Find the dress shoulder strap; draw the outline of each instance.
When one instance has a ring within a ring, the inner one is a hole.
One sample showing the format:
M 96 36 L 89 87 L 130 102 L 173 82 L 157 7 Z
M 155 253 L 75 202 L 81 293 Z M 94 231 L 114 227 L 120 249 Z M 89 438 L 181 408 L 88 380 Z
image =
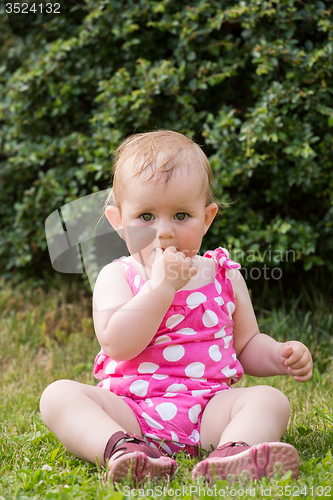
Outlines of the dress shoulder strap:
M 219 247 L 212 251 L 207 251 L 203 256 L 214 259 L 217 265 L 216 268 L 215 282 L 219 282 L 219 287 L 220 293 L 224 301 L 231 302 L 236 306 L 234 293 L 231 281 L 227 276 L 226 271 L 228 270 L 241 268 L 240 264 L 234 261 L 229 258 L 229 252 L 225 248 Z
M 211 250 L 207 251 L 204 255 L 204 257 L 213 258 L 219 267 L 220 267 L 226 270 L 242 268 L 240 264 L 230 259 L 228 250 L 222 247 L 218 247 L 218 248 L 212 251 Z
M 131 262 L 130 257 L 123 257 L 119 259 L 116 260 L 119 262 L 123 265 L 126 271 L 126 278 L 129 284 L 134 295 L 136 295 L 142 287 L 144 285 L 145 281 L 141 276 L 139 272 L 133 263 Z

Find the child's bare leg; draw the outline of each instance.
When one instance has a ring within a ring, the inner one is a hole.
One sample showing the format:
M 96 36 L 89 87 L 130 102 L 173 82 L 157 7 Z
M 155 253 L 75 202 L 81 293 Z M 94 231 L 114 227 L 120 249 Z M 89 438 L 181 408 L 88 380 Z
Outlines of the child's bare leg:
M 96 455 L 100 464 L 105 465 L 105 460 L 109 460 L 109 472 L 108 477 L 114 481 L 119 481 L 129 473 L 137 480 L 144 480 L 147 476 L 163 478 L 172 476 L 178 466 L 175 461 L 149 446 L 145 441 L 133 436 L 128 436 L 128 433 L 142 435 L 139 424 L 133 411 L 121 398 L 107 390 L 68 380 L 62 380 L 53 383 L 43 393 L 40 404 L 41 414 L 45 423 L 64 445 L 67 449 L 79 457 L 92 462 L 96 462 Z
M 270 478 L 276 472 L 282 474 L 290 469 L 294 480 L 298 475 L 299 457 L 295 448 L 291 445 L 279 442 L 287 426 L 290 413 L 290 405 L 283 393 L 271 387 L 265 386 L 227 390 L 218 394 L 208 403 L 203 415 L 201 423 L 201 444 L 204 449 L 210 450 L 212 445 L 216 450 L 205 459 L 197 464 L 192 473 L 192 478 L 203 476 L 212 481 L 216 477 L 232 481 L 239 480 L 246 482 L 251 479 L 256 480 L 263 476 Z
M 283 393 L 272 387 L 266 386 L 256 386 L 247 388 L 236 388 L 219 393 L 208 403 L 204 411 L 201 423 L 201 445 L 204 449 L 211 450 L 211 444 L 214 448 L 231 441 L 243 441 L 252 445 L 264 442 L 280 440 L 288 424 L 290 413 L 290 403 Z
M 138 422 L 132 410 L 121 398 L 107 390 L 69 380 L 61 380 L 53 383 L 45 389 L 40 402 L 41 415 L 45 423 L 67 449 L 80 458 L 95 463 L 97 457 L 100 464 L 104 465 L 104 450 L 109 439 L 116 431 L 131 432 L 141 436 L 141 430 Z

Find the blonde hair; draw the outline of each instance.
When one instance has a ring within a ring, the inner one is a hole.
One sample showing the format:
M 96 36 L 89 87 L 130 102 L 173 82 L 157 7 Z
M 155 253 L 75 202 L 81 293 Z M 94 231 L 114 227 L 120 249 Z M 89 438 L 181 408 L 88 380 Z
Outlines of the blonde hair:
M 210 164 L 203 150 L 193 140 L 182 134 L 174 131 L 166 130 L 157 130 L 157 131 L 135 134 L 130 136 L 123 141 L 115 151 L 115 162 L 113 168 L 113 188 L 106 201 L 105 207 L 110 204 L 115 204 L 120 210 L 122 201 L 126 177 L 131 173 L 130 177 L 143 176 L 145 180 L 149 181 L 156 177 L 156 181 L 163 179 L 167 183 L 174 173 L 176 169 L 181 168 L 194 169 L 201 174 L 206 185 L 206 204 L 216 202 L 211 187 L 214 179 Z M 129 166 L 128 159 L 131 159 L 131 166 Z

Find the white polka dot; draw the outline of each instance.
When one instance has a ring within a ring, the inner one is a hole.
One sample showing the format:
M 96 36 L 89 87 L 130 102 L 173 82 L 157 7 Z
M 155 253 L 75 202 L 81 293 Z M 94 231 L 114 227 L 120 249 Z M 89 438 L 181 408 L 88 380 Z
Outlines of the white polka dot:
M 177 434 L 175 432 L 171 431 L 170 430 L 172 441 L 177 442 L 178 442 L 179 439 Z
M 147 414 L 144 412 L 143 411 L 142 416 L 151 427 L 158 429 L 163 429 L 163 425 L 162 425 L 158 422 L 153 419 Z
M 183 328 L 179 330 L 177 330 L 177 334 L 178 333 L 186 335 L 196 335 L 197 333 L 196 331 L 191 328 Z
M 146 373 L 153 373 L 160 367 L 157 364 L 149 362 L 144 362 L 140 364 L 138 368 L 138 372 L 143 374 Z
M 224 347 L 226 350 L 229 346 L 231 339 L 232 341 L 232 336 L 225 336 L 223 340 L 224 340 Z
M 202 409 L 200 404 L 197 404 L 195 405 L 189 409 L 188 415 L 191 422 L 195 424 L 196 423 L 198 422 L 198 417 Z
M 146 398 L 145 401 L 146 404 L 150 407 L 154 406 L 153 405 L 153 403 L 151 399 L 150 398 Z
M 165 390 L 172 392 L 183 392 L 188 390 L 187 386 L 185 384 L 181 384 L 175 383 L 173 384 L 172 384 Z
M 172 454 L 172 452 L 170 448 L 166 443 L 162 441 L 161 443 L 160 441 L 160 447 L 165 451 L 171 456 Z
M 103 354 L 99 355 L 99 356 L 97 360 L 97 364 L 101 364 L 106 358 L 107 356 Z
M 232 358 L 236 361 L 237 358 L 236 353 L 233 353 L 232 356 Z
M 203 375 L 205 370 L 205 366 L 203 363 L 199 362 L 192 362 L 194 363 L 190 363 L 185 369 L 185 372 L 188 377 L 199 378 Z
M 149 384 L 148 381 L 142 380 L 135 380 L 130 386 L 130 391 L 134 394 L 140 397 L 146 396 L 147 394 Z
M 153 378 L 157 380 L 163 380 L 169 377 L 167 376 L 169 375 L 159 374 L 153 374 L 152 377 Z
M 228 302 L 226 306 L 228 310 L 229 316 L 231 319 L 232 317 L 232 315 L 235 310 L 235 304 L 232 302 Z
M 226 333 L 225 331 L 225 327 L 222 327 L 217 333 L 216 331 L 214 335 L 215 337 L 216 338 L 220 338 L 225 337 Z
M 137 289 L 139 287 L 141 279 L 140 275 L 139 274 L 135 276 L 134 281 L 134 285 Z
M 176 315 L 171 316 L 167 319 L 166 323 L 166 327 L 171 329 L 178 325 L 180 322 L 184 320 L 185 316 L 180 314 L 176 314 Z
M 160 440 L 160 438 L 156 435 L 152 433 L 145 433 L 144 436 L 150 438 Z
M 210 356 L 212 360 L 217 362 L 221 360 L 222 356 L 221 352 L 219 350 L 219 346 L 217 345 L 212 345 L 209 349 L 209 356 Z
M 237 370 L 234 368 L 230 369 L 229 365 L 228 365 L 222 369 L 221 372 L 226 376 L 224 377 L 229 378 L 233 376 L 237 373 Z
M 194 308 L 198 307 L 199 305 L 207 300 L 207 298 L 203 293 L 199 292 L 194 292 L 187 297 L 186 302 L 188 306 L 189 307 L 193 309 Z
M 200 439 L 200 435 L 198 431 L 195 428 L 189 436 L 190 440 L 194 443 L 199 443 Z
M 108 379 L 103 380 L 102 385 L 103 389 L 111 390 L 110 389 L 111 378 L 106 378 Z
M 214 298 L 214 299 L 219 306 L 221 306 L 225 303 L 224 302 L 221 296 L 217 297 Z
M 108 374 L 114 374 L 117 364 L 118 363 L 114 360 L 110 360 L 110 361 L 107 366 L 105 370 L 105 373 Z
M 216 326 L 218 323 L 218 318 L 215 312 L 210 310 L 206 310 L 203 315 L 202 318 L 203 323 L 207 328 L 210 327 Z
M 171 341 L 171 337 L 170 337 L 166 335 L 162 335 L 160 336 L 156 339 L 154 343 L 155 345 L 158 344 L 167 342 Z
M 220 283 L 215 279 L 214 281 L 216 289 L 219 294 L 221 294 L 222 288 Z
M 193 390 L 191 391 L 193 396 L 195 397 L 200 396 L 207 393 L 209 393 L 212 391 L 209 389 L 203 389 L 199 390 Z
M 178 361 L 183 357 L 185 353 L 185 349 L 182 345 L 176 344 L 177 345 L 173 345 L 166 347 L 163 351 L 163 357 L 168 361 L 173 362 Z
M 177 413 L 177 407 L 175 404 L 167 402 L 168 403 L 162 403 L 158 405 L 157 405 L 155 409 L 160 416 L 164 421 L 173 419 Z
M 168 392 L 164 394 L 163 397 L 174 397 L 178 394 L 176 393 Z
M 123 375 L 123 377 L 124 379 L 136 377 L 136 375 L 134 374 L 127 374 Z

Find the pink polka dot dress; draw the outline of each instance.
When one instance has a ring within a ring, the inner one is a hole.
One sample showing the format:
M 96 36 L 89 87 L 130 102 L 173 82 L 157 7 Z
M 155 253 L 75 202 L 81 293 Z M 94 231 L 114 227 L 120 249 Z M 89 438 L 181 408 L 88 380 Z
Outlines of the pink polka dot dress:
M 96 357 L 94 371 L 96 378 L 102 381 L 97 385 L 122 397 L 135 413 L 144 436 L 152 446 L 159 446 L 170 455 L 183 449 L 192 454 L 197 455 L 197 446 L 200 442 L 200 425 L 203 411 L 210 399 L 219 392 L 230 389 L 230 385 L 238 381 L 243 375 L 243 369 L 236 357 L 232 337 L 233 322 L 232 317 L 236 304 L 231 282 L 226 276 L 226 270 L 242 266 L 229 259 L 228 251 L 220 247 L 216 250 L 206 252 L 204 257 L 214 259 L 217 265 L 215 281 L 197 289 L 177 291 L 172 304 L 165 315 L 158 330 L 148 346 L 137 356 L 131 360 L 117 361 L 109 358 L 102 349 Z M 126 267 L 126 277 L 135 296 L 146 282 L 128 257 L 118 260 Z

